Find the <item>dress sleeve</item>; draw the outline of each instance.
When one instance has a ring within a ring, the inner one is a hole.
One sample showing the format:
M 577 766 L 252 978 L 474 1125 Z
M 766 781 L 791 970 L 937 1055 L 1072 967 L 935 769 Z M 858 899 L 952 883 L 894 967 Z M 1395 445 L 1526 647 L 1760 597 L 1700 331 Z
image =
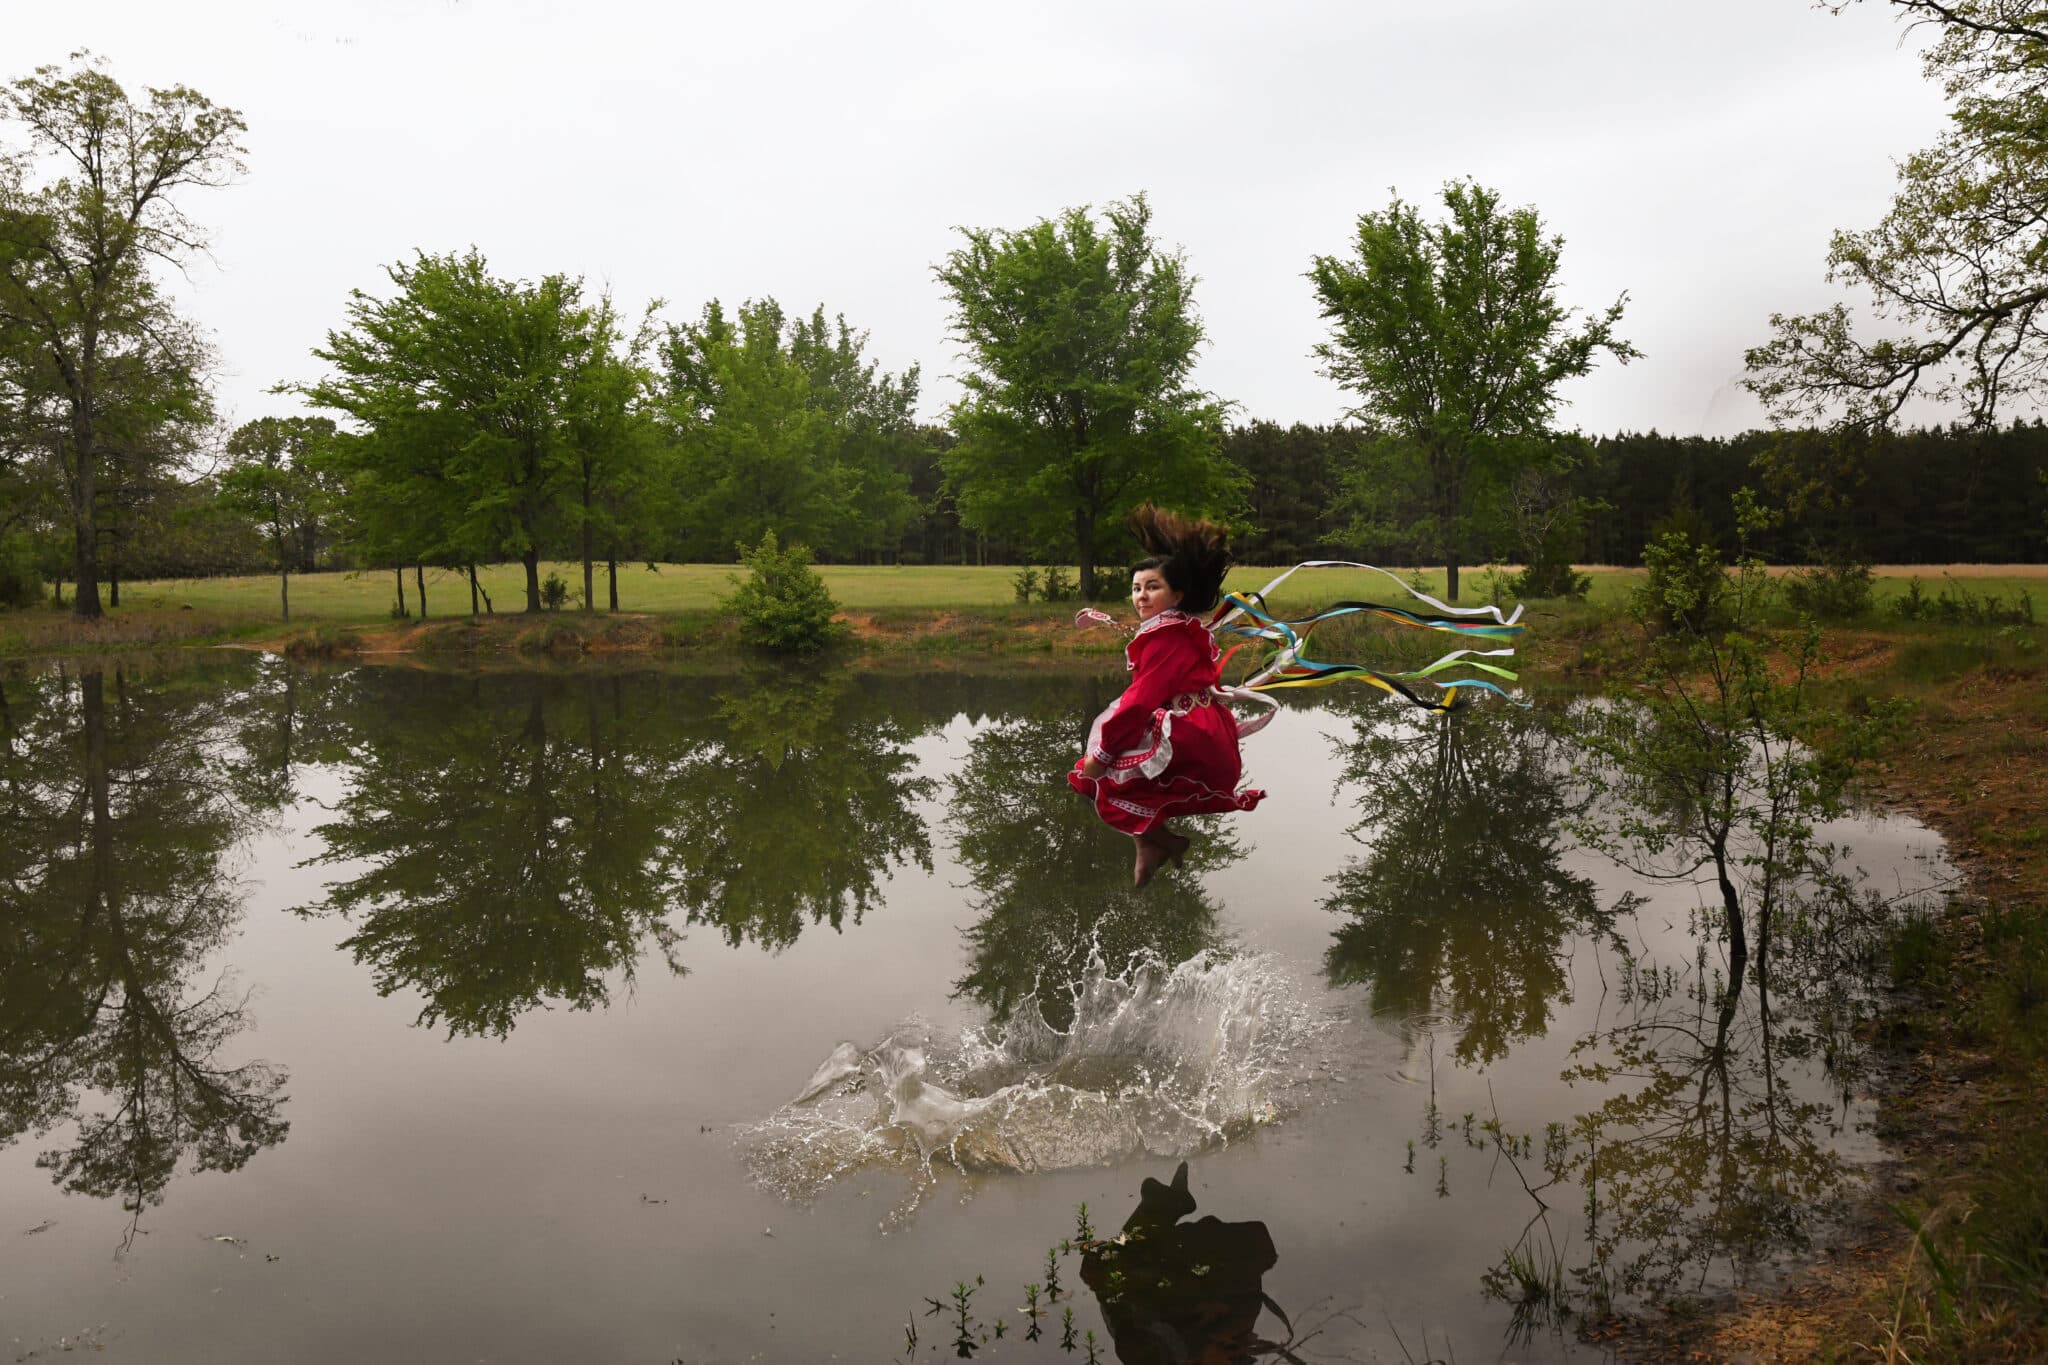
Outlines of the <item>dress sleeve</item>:
M 1136 640 L 1133 651 L 1134 677 L 1114 708 L 1101 720 L 1095 758 L 1108 763 L 1117 754 L 1141 747 L 1154 713 L 1178 693 L 1186 690 L 1198 659 L 1198 642 L 1193 631 L 1177 628 L 1156 630 Z

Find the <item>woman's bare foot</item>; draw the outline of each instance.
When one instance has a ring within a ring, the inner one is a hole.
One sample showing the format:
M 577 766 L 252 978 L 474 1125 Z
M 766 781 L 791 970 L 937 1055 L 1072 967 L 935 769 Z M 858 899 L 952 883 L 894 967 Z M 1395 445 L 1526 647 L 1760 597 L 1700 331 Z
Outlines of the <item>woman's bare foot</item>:
M 1133 879 L 1135 888 L 1144 888 L 1160 868 L 1168 861 L 1170 855 L 1167 847 L 1142 835 L 1133 837 L 1135 855 Z
M 1133 837 L 1136 848 L 1134 867 L 1134 885 L 1142 889 L 1163 866 L 1168 862 L 1179 863 L 1190 845 L 1189 838 L 1161 825 Z

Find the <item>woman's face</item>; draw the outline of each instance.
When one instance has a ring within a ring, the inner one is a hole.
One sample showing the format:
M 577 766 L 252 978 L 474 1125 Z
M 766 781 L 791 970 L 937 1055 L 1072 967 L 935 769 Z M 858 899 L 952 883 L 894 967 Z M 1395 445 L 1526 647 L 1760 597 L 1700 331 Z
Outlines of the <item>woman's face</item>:
M 1133 574 L 1131 589 L 1131 600 L 1141 622 L 1179 605 L 1183 594 L 1169 585 L 1161 572 L 1155 568 L 1141 570 Z

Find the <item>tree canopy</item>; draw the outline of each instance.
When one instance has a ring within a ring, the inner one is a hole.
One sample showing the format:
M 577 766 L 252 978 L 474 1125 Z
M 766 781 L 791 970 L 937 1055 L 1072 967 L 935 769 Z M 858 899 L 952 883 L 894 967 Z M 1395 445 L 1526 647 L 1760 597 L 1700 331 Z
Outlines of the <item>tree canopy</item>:
M 842 315 L 828 320 L 821 304 L 808 318 L 791 316 L 771 297 L 743 303 L 733 316 L 713 299 L 695 323 L 670 326 L 665 350 L 667 411 L 679 446 L 679 482 L 687 491 L 679 531 L 689 557 L 730 560 L 736 544 L 754 545 L 769 531 L 843 558 L 890 549 L 917 513 L 905 472 L 918 442 L 914 414 L 919 384 L 917 368 L 892 376 L 864 355 L 867 334 L 853 330 Z
M 184 190 L 224 185 L 242 170 L 242 117 L 183 86 L 149 90 L 136 102 L 90 55 L 78 54 L 69 70 L 46 65 L 0 91 L 0 119 L 26 134 L 27 153 L 0 157 L 0 388 L 7 396 L 0 408 L 29 428 L 12 439 L 46 444 L 62 481 L 74 534 L 75 616 L 100 616 L 98 490 L 109 460 L 145 444 L 151 423 L 174 423 L 192 416 L 207 347 L 157 289 L 148 272 L 153 264 L 180 266 L 205 247 L 205 233 L 179 206 Z
M 335 373 L 303 389 L 311 403 L 353 418 L 359 439 L 340 446 L 352 522 L 362 541 L 387 554 L 458 564 L 517 557 L 526 569 L 527 611 L 542 610 L 538 561 L 574 467 L 571 422 L 579 372 L 592 353 L 594 312 L 582 299 L 581 281 L 554 274 L 535 284 L 494 278 L 475 248 L 461 254 L 419 255 L 386 271 L 397 292 L 385 300 L 354 290 L 344 330 L 329 332 L 325 347 L 314 351 Z
M 1844 303 L 1805 315 L 1772 314 L 1772 339 L 1748 351 L 1749 385 L 1780 422 L 1841 421 L 1858 427 L 1887 426 L 1915 397 L 1961 410 L 1973 424 L 1987 425 L 2004 406 L 2037 404 L 2048 392 L 2048 265 L 2048 145 L 2040 134 L 2048 115 L 2048 16 L 2031 0 L 1889 0 L 1907 22 L 1937 30 L 1922 66 L 1950 97 L 1949 128 L 1934 144 L 1900 165 L 1893 207 L 1876 226 L 1835 233 L 1827 257 L 1828 278 L 1866 296 L 1868 318 L 1858 319 Z
M 1418 464 L 1428 509 L 1413 530 L 1445 556 L 1450 597 L 1458 597 L 1458 573 L 1473 534 L 1469 519 L 1478 485 L 1502 468 L 1512 469 L 1537 458 L 1565 380 L 1589 372 L 1602 350 L 1625 363 L 1639 353 L 1613 333 L 1627 300 L 1625 295 L 1598 315 L 1578 321 L 1556 296 L 1563 237 L 1547 234 L 1534 207 L 1503 209 L 1497 192 L 1468 181 L 1452 181 L 1443 187 L 1444 221 L 1426 222 L 1419 208 L 1396 197 L 1386 210 L 1360 215 L 1351 258 L 1316 256 L 1309 274 L 1332 338 L 1314 348 L 1327 374 L 1360 396 L 1355 415 L 1398 443 L 1388 454 Z
M 1092 596 L 1104 529 L 1146 499 L 1192 514 L 1232 510 L 1241 484 L 1238 472 L 1220 453 L 1224 403 L 1193 385 L 1191 373 L 1204 333 L 1193 299 L 1194 278 L 1182 253 L 1161 249 L 1150 233 L 1151 210 L 1143 194 L 1108 205 L 1100 221 L 1084 206 L 1018 230 L 962 228 L 963 244 L 936 269 L 955 306 L 952 330 L 972 368 L 960 378 L 965 392 L 950 414 L 959 441 L 944 457 L 965 523 L 983 530 L 1021 529 L 1045 547 L 1070 546 L 1076 554 L 1084 596 Z

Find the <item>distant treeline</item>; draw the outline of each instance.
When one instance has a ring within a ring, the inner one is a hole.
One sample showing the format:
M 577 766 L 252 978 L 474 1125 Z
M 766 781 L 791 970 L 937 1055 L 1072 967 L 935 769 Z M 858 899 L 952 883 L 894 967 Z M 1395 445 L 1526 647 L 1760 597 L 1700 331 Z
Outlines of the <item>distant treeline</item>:
M 1559 476 L 1569 493 L 1591 501 L 1575 562 L 1636 565 L 1653 530 L 1670 520 L 1689 521 L 1725 550 L 1736 542 L 1731 495 L 1747 484 L 1787 515 L 1755 550 L 1774 563 L 1808 562 L 1818 555 L 1847 554 L 1871 563 L 2036 562 L 2048 555 L 2048 426 L 2036 421 L 1996 429 L 1943 429 L 1883 434 L 1757 431 L 1730 438 L 1630 433 L 1587 440 Z M 1224 453 L 1250 476 L 1249 519 L 1256 529 L 1237 542 L 1246 561 L 1278 564 L 1320 555 L 1375 558 L 1395 563 L 1432 563 L 1427 546 L 1385 533 L 1360 534 L 1353 508 L 1374 435 L 1360 427 L 1254 424 L 1229 430 Z M 1511 522 L 1476 528 L 1483 550 L 1503 562 L 1519 558 Z
M 2048 554 L 2048 427 L 2037 421 L 1994 430 L 1941 429 L 1862 438 L 1816 433 L 1751 432 L 1731 439 L 1634 433 L 1592 439 L 1563 477 L 1571 492 L 1600 505 L 1586 517 L 1577 562 L 1635 565 L 1653 528 L 1673 517 L 1690 518 L 1725 549 L 1735 541 L 1730 496 L 1743 485 L 1769 489 L 1757 457 L 1789 448 L 1844 474 L 1845 488 L 1774 530 L 1758 549 L 1772 562 L 1805 562 L 1840 545 L 1871 563 L 2035 562 Z M 1284 563 L 1319 556 L 1419 563 L 1431 558 L 1419 542 L 1357 534 L 1349 489 L 1374 438 L 1362 427 L 1258 423 L 1228 429 L 1223 453 L 1247 478 L 1238 552 L 1247 563 Z M 219 509 L 203 484 L 170 492 L 143 524 L 130 528 L 114 517 L 113 560 L 121 577 L 137 578 L 260 572 L 269 567 L 264 545 L 242 520 Z M 823 561 L 914 564 L 1025 563 L 1033 557 L 1025 546 L 963 528 L 938 461 L 952 433 L 929 425 L 891 449 L 916 510 L 892 545 L 843 556 L 821 551 Z M 734 547 L 722 538 L 674 534 L 637 547 L 654 559 L 731 560 Z M 332 543 L 314 542 L 298 569 L 363 567 Z M 1509 562 L 1520 557 L 1505 524 L 1481 540 L 1492 557 Z

